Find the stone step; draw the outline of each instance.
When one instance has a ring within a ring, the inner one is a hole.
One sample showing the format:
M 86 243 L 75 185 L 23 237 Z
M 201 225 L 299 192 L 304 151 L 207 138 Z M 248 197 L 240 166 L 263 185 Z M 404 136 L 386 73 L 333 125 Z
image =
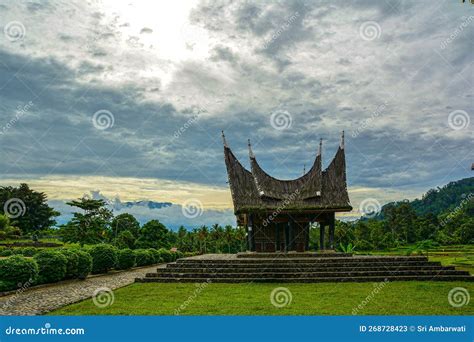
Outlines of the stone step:
M 307 260 L 310 258 L 287 258 L 289 259 L 281 258 L 255 258 L 223 259 L 203 259 L 195 258 L 197 259 L 189 258 L 179 259 L 175 262 L 178 264 L 184 263 L 189 264 L 230 264 L 234 265 L 255 264 L 262 264 L 275 263 L 282 264 L 313 263 L 311 264 L 320 263 L 342 263 L 353 262 L 357 263 L 362 262 L 385 262 L 428 261 L 427 256 L 419 256 L 411 257 L 402 256 L 398 257 L 342 257 L 332 258 L 328 257 L 324 258 L 314 258 Z
M 185 278 L 199 278 L 203 277 L 208 278 L 256 278 L 256 277 L 268 279 L 269 278 L 310 278 L 333 277 L 347 277 L 380 276 L 421 276 L 452 275 L 469 275 L 469 272 L 465 271 L 451 270 L 394 270 L 393 271 L 381 270 L 377 271 L 353 271 L 331 272 L 276 272 L 266 272 L 238 273 L 215 273 L 211 272 L 207 273 L 190 273 L 170 272 L 148 273 L 147 272 L 146 277 L 162 277 Z
M 316 258 L 323 258 L 346 257 L 351 257 L 353 253 L 345 253 L 333 252 L 327 251 L 329 252 L 286 252 L 288 253 L 280 252 L 257 252 L 259 253 L 251 252 L 245 252 L 237 253 L 237 258 Z
M 247 273 L 264 271 L 277 273 L 280 272 L 309 272 L 311 273 L 323 271 L 366 271 L 387 270 L 385 271 L 394 270 L 454 270 L 455 266 L 426 265 L 416 266 L 396 265 L 384 266 L 364 266 L 360 267 L 354 266 L 341 266 L 333 267 L 335 266 L 319 267 L 277 267 L 273 266 L 264 268 L 250 268 L 248 267 L 236 268 L 206 267 L 202 268 L 190 267 L 179 267 L 169 266 L 166 268 L 158 268 L 156 272 L 161 273 L 171 272 L 186 273 Z
M 250 263 L 248 264 L 232 263 L 176 263 L 168 264 L 167 267 L 178 268 L 248 268 L 253 268 L 257 269 L 274 267 L 279 268 L 286 268 L 290 267 L 299 268 L 322 267 L 353 267 L 360 266 L 373 267 L 396 266 L 438 266 L 442 264 L 439 262 L 417 261 L 408 260 L 410 261 L 391 262 L 363 261 L 342 262 L 338 263 L 333 262 L 329 263 L 295 263 L 297 264 L 272 262 L 268 263 Z
M 411 275 L 409 276 L 374 276 L 352 277 L 327 277 L 295 278 L 216 278 L 210 279 L 205 277 L 197 278 L 164 277 L 154 277 L 136 278 L 135 282 L 147 283 L 158 282 L 162 283 L 179 282 L 188 282 L 197 283 L 201 282 L 224 283 L 248 283 L 252 282 L 257 283 L 308 283 L 331 282 L 361 282 L 404 281 L 467 281 L 471 282 L 474 281 L 474 277 L 463 275 L 442 275 L 430 276 Z

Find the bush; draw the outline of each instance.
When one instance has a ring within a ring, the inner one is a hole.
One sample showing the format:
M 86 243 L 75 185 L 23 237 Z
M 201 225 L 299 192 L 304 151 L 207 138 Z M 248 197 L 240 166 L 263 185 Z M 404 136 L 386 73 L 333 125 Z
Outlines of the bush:
M 80 250 L 75 250 L 75 252 L 78 258 L 78 262 L 77 277 L 80 279 L 84 279 L 91 273 L 93 261 L 91 255 L 87 252 Z
M 38 265 L 34 260 L 26 258 L 25 257 L 16 255 L 5 259 L 0 259 L 0 291 L 12 290 L 25 285 L 25 283 L 33 283 L 37 279 L 38 273 Z
M 124 249 L 118 251 L 118 259 L 117 268 L 120 269 L 127 269 L 131 268 L 135 265 L 136 259 L 136 257 L 134 253 L 131 249 Z
M 33 247 L 27 247 L 23 248 L 18 248 L 18 252 L 17 250 L 15 254 L 20 254 L 26 257 L 33 257 L 39 251 L 37 248 Z
M 47 283 L 56 282 L 61 280 L 65 278 L 67 269 L 67 259 L 64 255 L 57 251 L 49 250 L 44 250 L 33 256 L 38 265 L 39 270 L 38 283 Z
M 180 251 L 176 251 L 175 253 L 174 251 L 175 257 L 174 259 L 176 260 L 184 257 L 184 253 Z
M 148 250 L 141 249 L 137 249 L 136 251 L 135 249 L 136 262 L 137 266 L 143 266 L 150 265 L 154 263 L 154 258 L 152 252 Z
M 117 250 L 114 246 L 106 244 L 99 244 L 101 245 L 96 245 L 92 247 L 89 251 L 93 261 L 92 266 L 92 273 L 94 274 L 103 273 L 107 273 L 111 269 L 115 267 L 117 263 Z
M 159 250 L 161 257 L 164 262 L 170 262 L 174 261 L 175 256 L 173 255 L 174 253 L 166 249 L 163 248 L 159 249 Z
M 161 257 L 161 253 L 157 250 L 153 248 L 149 248 L 148 251 L 150 251 L 153 257 L 153 263 L 158 263 L 163 262 L 163 258 Z
M 78 277 L 78 270 L 79 258 L 77 254 L 74 250 L 66 249 L 60 249 L 59 252 L 66 257 L 67 261 L 66 268 L 66 274 L 65 278 L 68 279 L 73 279 Z
M 6 248 L 0 251 L 0 256 L 3 257 L 7 257 L 12 255 L 13 253 L 12 249 Z

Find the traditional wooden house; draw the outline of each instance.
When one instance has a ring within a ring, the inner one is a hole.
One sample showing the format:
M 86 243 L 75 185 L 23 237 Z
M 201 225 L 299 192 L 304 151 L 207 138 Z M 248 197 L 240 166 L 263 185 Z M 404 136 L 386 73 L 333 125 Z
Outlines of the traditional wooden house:
M 326 169 L 322 171 L 322 139 L 319 145 L 319 149 L 312 167 L 302 176 L 293 180 L 280 180 L 269 175 L 260 166 L 248 142 L 251 171 L 244 168 L 230 149 L 222 131 L 225 161 L 234 208 L 238 224 L 246 227 L 248 242 L 248 250 L 257 252 L 296 251 L 301 252 L 309 250 L 309 228 L 312 223 L 318 222 L 320 226 L 320 249 L 326 249 L 325 242 L 325 228 L 329 226 L 328 246 L 330 250 L 334 248 L 335 212 L 346 212 L 352 210 L 348 195 L 346 181 L 346 170 L 344 146 L 344 132 L 342 133 L 341 142 L 334 158 Z

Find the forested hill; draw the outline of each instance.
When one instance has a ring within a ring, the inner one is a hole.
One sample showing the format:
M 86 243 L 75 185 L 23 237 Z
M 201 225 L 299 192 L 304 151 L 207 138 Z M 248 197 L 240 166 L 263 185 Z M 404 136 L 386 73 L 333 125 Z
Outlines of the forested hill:
M 438 215 L 447 211 L 451 211 L 461 204 L 462 201 L 470 194 L 474 194 L 474 176 L 449 183 L 443 187 L 439 187 L 436 189 L 431 189 L 420 199 L 416 199 L 412 201 L 392 202 L 383 206 L 381 212 L 376 218 L 383 219 L 387 210 L 387 209 L 399 206 L 403 203 L 409 203 L 416 213 L 418 215 L 425 215 L 430 213 L 438 216 Z

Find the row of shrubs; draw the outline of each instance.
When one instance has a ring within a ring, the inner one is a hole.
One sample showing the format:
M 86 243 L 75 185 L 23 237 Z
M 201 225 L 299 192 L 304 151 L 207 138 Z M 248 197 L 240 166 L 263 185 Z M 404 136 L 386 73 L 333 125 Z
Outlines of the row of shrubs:
M 171 262 L 186 255 L 179 251 L 174 252 L 164 249 L 139 249 L 135 250 L 127 249 L 119 250 L 112 245 L 103 244 L 81 249 L 43 249 L 33 253 L 33 258 L 21 253 L 17 253 L 5 259 L 0 259 L 0 291 L 12 290 L 24 286 L 29 286 L 39 284 L 51 283 L 67 279 L 85 279 L 90 273 L 95 274 L 105 273 L 112 269 L 124 270 L 137 266 L 144 266 L 164 262 Z

